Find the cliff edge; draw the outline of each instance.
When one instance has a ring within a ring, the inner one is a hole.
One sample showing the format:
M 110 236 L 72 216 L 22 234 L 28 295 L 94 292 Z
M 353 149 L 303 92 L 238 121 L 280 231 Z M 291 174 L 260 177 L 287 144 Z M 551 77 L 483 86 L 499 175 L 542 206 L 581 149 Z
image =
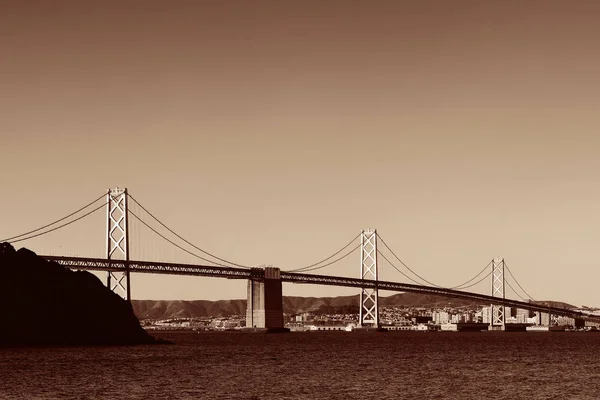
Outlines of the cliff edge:
M 129 303 L 105 287 L 97 277 L 86 271 L 73 271 L 39 257 L 33 252 L 24 248 L 17 251 L 9 243 L 0 243 L 0 303 L 6 306 L 0 317 L 0 346 L 100 345 L 124 345 L 157 343 L 155 339 L 146 333 L 139 323 Z

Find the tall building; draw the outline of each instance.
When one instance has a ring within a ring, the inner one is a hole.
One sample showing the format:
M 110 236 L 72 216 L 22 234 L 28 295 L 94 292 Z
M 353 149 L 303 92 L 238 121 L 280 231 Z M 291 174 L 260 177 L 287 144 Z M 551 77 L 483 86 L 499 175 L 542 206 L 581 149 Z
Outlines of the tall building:
M 432 314 L 432 319 L 435 324 L 446 324 L 450 322 L 450 315 L 445 311 L 434 311 Z
M 489 324 L 491 322 L 490 313 L 491 308 L 489 307 L 482 307 L 481 312 L 481 322 Z
M 516 322 L 519 323 L 526 323 L 529 316 L 529 312 L 528 310 L 520 309 L 516 309 Z
M 539 319 L 539 324 L 544 326 L 548 326 L 550 325 L 550 321 L 549 314 L 547 313 L 538 313 Z

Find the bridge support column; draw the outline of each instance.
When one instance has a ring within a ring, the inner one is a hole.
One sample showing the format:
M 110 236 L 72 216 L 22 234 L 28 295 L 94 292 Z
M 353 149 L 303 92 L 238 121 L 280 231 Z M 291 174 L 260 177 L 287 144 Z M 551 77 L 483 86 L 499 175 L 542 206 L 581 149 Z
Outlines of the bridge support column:
M 492 260 L 492 271 L 491 275 L 492 281 L 492 297 L 497 297 L 505 300 L 505 281 L 504 272 L 505 266 L 504 259 L 496 258 Z M 490 330 L 505 330 L 505 309 L 504 305 L 500 305 L 492 304 L 490 309 L 491 313 Z
M 246 327 L 250 328 L 273 329 L 278 330 L 283 329 L 282 285 L 281 281 L 279 268 L 265 267 L 267 268 L 252 268 L 253 279 L 248 280 L 247 293 Z
M 129 237 L 128 214 L 128 196 L 127 189 L 121 189 L 117 188 L 107 190 L 107 238 L 106 243 L 107 259 L 112 260 L 125 260 L 126 269 L 123 271 L 109 271 L 107 278 L 107 287 L 129 302 L 131 298 L 130 293 L 129 264 Z
M 360 279 L 378 280 L 377 261 L 377 231 L 373 229 L 363 230 L 361 236 L 361 268 Z M 378 288 L 362 288 L 360 293 L 359 316 L 359 325 L 362 327 L 379 327 L 378 298 Z

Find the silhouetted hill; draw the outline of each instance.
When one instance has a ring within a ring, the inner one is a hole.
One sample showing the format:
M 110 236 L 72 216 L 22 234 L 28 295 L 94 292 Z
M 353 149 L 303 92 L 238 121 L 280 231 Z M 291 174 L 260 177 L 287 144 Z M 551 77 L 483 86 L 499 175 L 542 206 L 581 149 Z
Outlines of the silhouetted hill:
M 8 305 L 4 308 L 0 321 L 0 346 L 15 345 L 91 345 L 152 343 L 156 341 L 142 329 L 128 302 L 124 300 L 104 286 L 97 277 L 87 271 L 72 271 L 52 262 L 45 261 L 29 250 L 23 248 L 17 251 L 8 243 L 1 243 L 0 248 L 0 304 Z
M 164 319 L 183 317 L 197 317 L 244 315 L 246 311 L 246 300 L 231 300 L 209 301 L 204 300 L 188 301 L 142 300 L 133 300 L 132 305 L 135 313 L 139 318 Z M 328 308 L 340 308 L 359 305 L 359 295 L 352 296 L 326 297 L 305 297 L 283 296 L 283 308 L 285 313 L 294 314 Z M 399 293 L 394 295 L 380 298 L 380 306 L 441 307 L 451 307 L 474 306 L 479 303 L 458 299 L 450 299 L 439 296 L 414 293 Z

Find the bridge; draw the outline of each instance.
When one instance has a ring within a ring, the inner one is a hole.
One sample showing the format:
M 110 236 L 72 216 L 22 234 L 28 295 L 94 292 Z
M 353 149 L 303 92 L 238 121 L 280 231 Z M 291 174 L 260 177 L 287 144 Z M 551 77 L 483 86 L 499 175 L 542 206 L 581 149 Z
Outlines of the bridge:
M 247 326 L 278 329 L 283 327 L 282 282 L 336 286 L 357 288 L 360 293 L 359 310 L 359 324 L 364 327 L 379 327 L 379 291 L 409 292 L 438 295 L 450 298 L 462 299 L 490 305 L 489 323 L 490 329 L 503 330 L 506 325 L 506 307 L 532 311 L 541 314 L 561 316 L 600 323 L 600 318 L 577 311 L 548 306 L 521 296 L 506 278 L 511 277 L 524 295 L 529 296 L 515 278 L 503 259 L 494 259 L 476 275 L 462 284 L 452 288 L 438 286 L 421 277 L 403 262 L 374 229 L 364 230 L 344 247 L 323 260 L 305 267 L 287 271 L 271 267 L 254 267 L 237 264 L 211 254 L 183 238 L 157 218 L 124 189 L 111 189 L 93 202 L 60 219 L 35 230 L 3 240 L 10 243 L 20 242 L 51 233 L 106 208 L 106 258 L 97 258 L 41 255 L 45 259 L 71 269 L 97 271 L 105 271 L 107 275 L 106 285 L 126 300 L 131 300 L 131 273 L 144 273 L 211 277 L 247 280 Z M 172 245 L 202 260 L 204 264 L 192 264 L 131 260 L 129 238 L 130 216 Z M 346 277 L 307 273 L 326 267 L 342 260 L 359 249 L 361 272 L 359 277 Z M 130 210 L 128 204 L 132 200 L 155 221 L 183 243 L 204 255 L 199 255 L 168 238 Z M 378 270 L 381 258 L 413 283 L 396 282 L 379 280 Z M 400 269 L 378 248 L 380 241 L 396 260 L 409 271 L 427 284 L 419 283 Z M 484 294 L 465 290 L 489 278 L 491 279 L 491 294 Z M 506 296 L 507 287 L 521 299 L 511 299 Z M 359 237 L 361 242 L 351 250 L 347 250 Z

